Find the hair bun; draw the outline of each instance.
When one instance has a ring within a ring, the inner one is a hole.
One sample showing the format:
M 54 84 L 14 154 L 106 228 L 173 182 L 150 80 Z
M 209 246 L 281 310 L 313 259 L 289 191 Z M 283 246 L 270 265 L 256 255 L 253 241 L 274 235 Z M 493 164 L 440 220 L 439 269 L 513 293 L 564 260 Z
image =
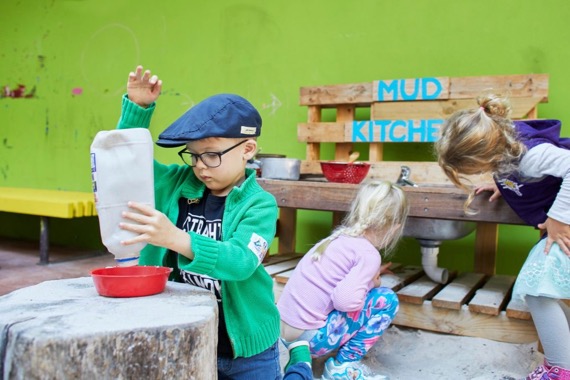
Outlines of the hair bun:
M 490 115 L 494 115 L 506 118 L 508 118 L 510 114 L 512 109 L 510 103 L 507 98 L 501 95 L 493 93 L 487 93 L 478 97 L 477 98 L 477 102 L 485 111 L 487 113 Z

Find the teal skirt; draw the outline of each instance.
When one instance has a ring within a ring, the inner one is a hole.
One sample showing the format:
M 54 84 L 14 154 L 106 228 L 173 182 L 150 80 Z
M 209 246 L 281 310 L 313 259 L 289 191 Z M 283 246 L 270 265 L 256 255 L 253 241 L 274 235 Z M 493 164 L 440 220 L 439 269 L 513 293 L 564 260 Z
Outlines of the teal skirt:
M 553 243 L 548 254 L 543 253 L 547 238 L 545 237 L 532 248 L 518 276 L 513 289 L 513 300 L 518 298 L 524 300 L 525 295 L 542 296 L 558 299 L 570 299 L 570 258 L 560 248 L 557 243 Z

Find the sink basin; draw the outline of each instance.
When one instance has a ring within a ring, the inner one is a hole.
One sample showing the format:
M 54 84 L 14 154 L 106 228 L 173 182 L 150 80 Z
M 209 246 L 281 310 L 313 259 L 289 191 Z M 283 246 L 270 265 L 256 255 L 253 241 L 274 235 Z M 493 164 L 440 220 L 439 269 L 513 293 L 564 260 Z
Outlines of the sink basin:
M 404 230 L 404 236 L 411 237 L 421 240 L 429 240 L 438 241 L 459 239 L 468 235 L 476 229 L 476 222 L 469 222 L 453 220 L 436 219 L 409 217 L 407 220 Z

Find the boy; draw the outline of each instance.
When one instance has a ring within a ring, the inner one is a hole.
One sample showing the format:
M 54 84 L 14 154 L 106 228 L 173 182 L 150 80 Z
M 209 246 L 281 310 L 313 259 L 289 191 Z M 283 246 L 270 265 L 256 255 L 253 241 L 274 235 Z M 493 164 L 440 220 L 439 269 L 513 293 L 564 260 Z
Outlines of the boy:
M 123 214 L 129 223 L 121 223 L 121 228 L 135 232 L 138 236 L 122 243 L 126 245 L 142 242 L 150 243 L 141 251 L 140 264 L 166 266 L 174 268 L 171 280 L 187 283 L 211 290 L 217 297 L 219 309 L 218 353 L 218 379 L 280 379 L 278 340 L 280 320 L 273 296 L 272 280 L 261 263 L 275 234 L 278 209 L 274 197 L 262 189 L 257 182 L 254 171 L 246 168 L 247 161 L 253 157 L 257 149 L 256 137 L 260 135 L 262 122 L 258 111 L 244 98 L 230 94 L 219 94 L 206 99 L 193 107 L 160 134 L 157 145 L 164 147 L 185 147 L 177 153 L 185 163 L 181 165 L 164 165 L 155 161 L 154 168 L 156 209 L 133 201 L 129 205 L 134 211 Z M 157 77 L 138 65 L 135 72 L 130 73 L 118 128 L 148 128 L 163 83 Z

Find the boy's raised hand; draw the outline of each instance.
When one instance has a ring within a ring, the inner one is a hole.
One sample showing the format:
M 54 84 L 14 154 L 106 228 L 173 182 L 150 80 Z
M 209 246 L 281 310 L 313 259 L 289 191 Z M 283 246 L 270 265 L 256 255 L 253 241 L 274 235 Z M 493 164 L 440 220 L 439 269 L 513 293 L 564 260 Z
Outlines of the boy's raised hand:
M 139 65 L 134 72 L 129 73 L 129 76 L 127 86 L 127 93 L 128 97 L 131 101 L 144 108 L 146 108 L 156 100 L 160 94 L 162 86 L 162 81 L 155 75 L 151 75 L 150 69 L 143 72 L 143 67 Z

